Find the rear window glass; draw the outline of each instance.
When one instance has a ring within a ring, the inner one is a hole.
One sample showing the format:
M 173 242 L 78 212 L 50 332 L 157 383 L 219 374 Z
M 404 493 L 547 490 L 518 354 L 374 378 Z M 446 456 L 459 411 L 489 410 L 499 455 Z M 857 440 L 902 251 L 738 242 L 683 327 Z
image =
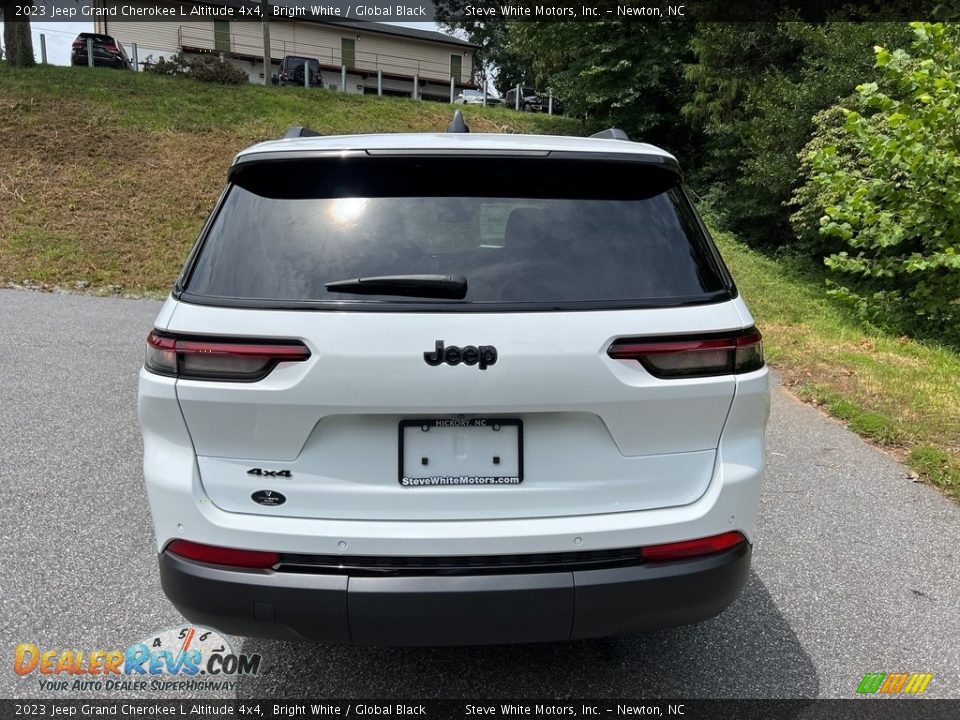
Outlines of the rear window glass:
M 486 162 L 439 160 L 410 161 L 361 159 L 343 162 L 283 163 L 245 169 L 226 197 L 198 253 L 184 290 L 191 296 L 302 303 L 345 303 L 371 306 L 416 304 L 495 307 L 507 304 L 563 306 L 615 304 L 663 305 L 712 300 L 727 292 L 725 278 L 673 174 L 636 164 L 632 167 L 544 160 Z M 399 275 L 458 275 L 468 279 L 464 300 L 352 294 L 325 289 L 326 283 L 356 278 Z
M 301 68 L 307 63 L 311 71 L 316 71 L 319 67 L 319 63 L 316 61 L 303 58 L 288 58 L 286 65 L 288 71 L 292 72 Z

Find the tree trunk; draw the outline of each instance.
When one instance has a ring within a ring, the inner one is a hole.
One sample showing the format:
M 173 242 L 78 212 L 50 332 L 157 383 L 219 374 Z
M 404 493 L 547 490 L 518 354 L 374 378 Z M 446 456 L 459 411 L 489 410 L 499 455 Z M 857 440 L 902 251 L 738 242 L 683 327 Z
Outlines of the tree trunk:
M 15 67 L 31 67 L 36 64 L 33 49 L 30 22 L 23 18 L 16 18 L 16 8 L 13 0 L 2 0 L 3 17 L 4 21 L 4 56 L 8 63 Z

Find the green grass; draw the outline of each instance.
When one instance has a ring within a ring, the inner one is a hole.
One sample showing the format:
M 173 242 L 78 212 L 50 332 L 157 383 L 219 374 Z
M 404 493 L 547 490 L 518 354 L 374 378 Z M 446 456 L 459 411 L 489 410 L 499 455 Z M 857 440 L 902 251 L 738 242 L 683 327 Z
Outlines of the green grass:
M 960 501 L 960 355 L 951 349 L 892 335 L 867 325 L 825 295 L 822 272 L 796 261 L 776 261 L 744 246 L 727 233 L 715 233 L 718 245 L 763 333 L 767 357 L 780 372 L 786 385 L 797 395 L 847 423 L 850 429 L 890 450 L 920 475 Z
M 325 134 L 443 130 L 454 112 L 449 104 L 336 92 L 327 90 L 253 85 L 225 86 L 145 73 L 123 72 L 105 68 L 81 68 L 41 66 L 27 70 L 15 70 L 0 62 L 0 89 L 5 103 L 14 102 L 27 111 L 33 103 L 54 99 L 64 103 L 109 109 L 112 126 L 148 131 L 201 133 L 210 132 L 237 132 L 244 137 L 276 137 L 291 125 L 308 125 Z M 582 124 L 574 119 L 471 106 L 463 109 L 466 120 L 480 130 L 571 135 L 583 133 Z
M 960 469 L 950 454 L 938 448 L 925 445 L 921 445 L 912 449 L 907 458 L 907 463 L 923 477 L 930 480 L 935 484 L 949 490 L 956 497 L 960 498 Z

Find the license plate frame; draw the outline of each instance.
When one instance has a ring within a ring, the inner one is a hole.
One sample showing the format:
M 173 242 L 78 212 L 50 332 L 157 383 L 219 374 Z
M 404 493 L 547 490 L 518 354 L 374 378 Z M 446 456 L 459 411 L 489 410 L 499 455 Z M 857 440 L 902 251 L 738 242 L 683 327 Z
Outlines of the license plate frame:
M 425 487 L 502 487 L 522 484 L 524 477 L 523 436 L 523 421 L 517 418 L 457 418 L 429 417 L 423 418 L 400 420 L 398 427 L 398 483 L 404 488 Z M 495 427 L 515 427 L 517 448 L 517 475 L 467 476 L 459 476 L 446 482 L 436 480 L 439 476 L 424 475 L 420 476 L 404 476 L 406 442 L 405 444 L 406 429 L 414 427 L 420 429 L 424 426 L 444 430 L 472 430 L 482 428 L 488 428 L 495 433 Z

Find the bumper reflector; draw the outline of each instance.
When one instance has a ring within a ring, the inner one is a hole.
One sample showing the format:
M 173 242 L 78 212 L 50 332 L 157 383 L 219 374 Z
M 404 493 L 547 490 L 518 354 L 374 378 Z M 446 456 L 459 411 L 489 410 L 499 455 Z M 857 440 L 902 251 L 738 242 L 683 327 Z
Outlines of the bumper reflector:
M 187 559 L 218 565 L 257 569 L 264 569 L 274 566 L 279 560 L 279 553 L 216 547 L 183 540 L 175 540 L 167 545 L 166 550 L 174 554 Z
M 732 548 L 745 542 L 745 537 L 739 532 L 732 531 L 704 538 L 663 544 L 644 547 L 640 549 L 641 558 L 646 562 L 665 562 L 686 559 L 711 554 Z

